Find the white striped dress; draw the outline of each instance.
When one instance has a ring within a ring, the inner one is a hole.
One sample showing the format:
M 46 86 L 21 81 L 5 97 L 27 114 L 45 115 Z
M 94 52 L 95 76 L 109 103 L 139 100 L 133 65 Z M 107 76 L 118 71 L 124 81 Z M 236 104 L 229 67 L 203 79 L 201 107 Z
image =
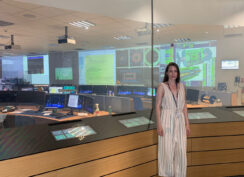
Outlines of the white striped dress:
M 177 104 L 177 108 L 173 96 L 170 90 L 166 84 L 162 83 L 164 91 L 164 95 L 162 99 L 161 112 L 161 121 L 164 133 L 164 136 L 158 136 L 158 175 L 166 177 L 186 177 L 186 168 L 187 164 L 186 155 L 186 137 L 185 120 L 183 112 L 185 101 L 185 90 L 182 83 L 180 83 L 180 87 L 178 93 Z

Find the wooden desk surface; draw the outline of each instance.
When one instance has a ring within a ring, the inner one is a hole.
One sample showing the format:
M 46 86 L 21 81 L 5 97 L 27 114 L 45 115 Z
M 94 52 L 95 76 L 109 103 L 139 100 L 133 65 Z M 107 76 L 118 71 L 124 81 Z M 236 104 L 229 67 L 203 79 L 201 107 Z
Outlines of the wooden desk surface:
M 218 107 L 222 106 L 222 103 L 218 103 L 210 104 L 202 103 L 202 102 L 198 104 L 187 104 L 187 108 L 197 108 L 212 107 Z

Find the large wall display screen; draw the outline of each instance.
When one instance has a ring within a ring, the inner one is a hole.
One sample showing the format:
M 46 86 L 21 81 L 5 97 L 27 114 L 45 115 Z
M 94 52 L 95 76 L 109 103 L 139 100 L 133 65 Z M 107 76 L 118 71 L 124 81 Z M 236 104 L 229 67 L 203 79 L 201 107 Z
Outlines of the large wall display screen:
M 63 67 L 61 68 L 55 68 L 55 80 L 72 80 L 73 78 L 73 74 L 72 67 Z
M 79 84 L 82 85 L 114 85 L 115 83 L 115 51 L 113 50 L 102 50 L 100 51 L 80 52 L 79 53 Z
M 138 47 L 136 48 L 117 49 L 116 52 L 116 83 L 119 84 L 138 85 L 142 85 L 142 86 L 151 84 L 151 48 L 149 47 Z M 160 55 L 161 57 L 160 47 L 156 46 L 153 50 L 154 55 L 153 62 L 153 66 L 155 67 L 154 78 L 155 82 L 157 82 L 153 84 L 158 84 L 159 80 L 158 69 L 160 62 Z
M 42 55 L 40 56 L 24 56 L 23 59 L 23 64 L 24 76 L 25 80 L 30 82 L 32 84 L 49 84 L 49 59 L 48 55 Z
M 181 73 L 181 81 L 187 86 L 199 87 L 200 86 L 215 86 L 215 74 L 216 52 L 216 41 L 203 41 L 201 42 L 177 43 L 174 45 L 167 44 L 161 45 L 155 45 L 153 49 L 153 59 L 151 62 L 151 56 L 152 50 L 149 46 L 119 49 L 94 51 L 79 52 L 79 57 L 80 85 L 108 85 L 123 84 L 132 85 L 151 86 L 151 68 L 153 63 L 154 70 L 153 75 L 155 85 L 162 81 L 167 64 L 171 62 L 175 62 L 179 65 Z
M 39 56 L 35 57 L 27 57 L 28 69 L 28 74 L 43 74 L 44 72 L 44 67 L 43 56 Z
M 215 86 L 215 74 L 216 52 L 216 41 L 206 41 L 202 42 L 195 42 L 183 43 L 175 44 L 174 50 L 175 56 L 175 62 L 179 65 L 181 74 L 181 79 L 185 84 L 187 86 L 206 86 L 211 87 Z
M 23 56 L 4 56 L 6 57 L 2 57 L 2 77 L 4 80 L 7 79 L 14 79 L 18 78 L 19 79 L 23 79 Z

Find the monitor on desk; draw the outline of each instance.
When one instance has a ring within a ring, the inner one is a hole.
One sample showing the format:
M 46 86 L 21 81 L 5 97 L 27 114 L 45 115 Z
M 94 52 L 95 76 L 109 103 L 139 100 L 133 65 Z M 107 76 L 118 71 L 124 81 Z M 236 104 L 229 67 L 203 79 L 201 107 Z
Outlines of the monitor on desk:
M 156 96 L 156 88 L 147 88 L 147 96 Z
M 97 95 L 107 95 L 107 86 L 105 85 L 94 85 L 93 88 L 93 93 L 95 93 Z
M 133 92 L 131 93 L 135 96 L 145 96 L 147 93 L 147 88 L 142 86 L 134 86 L 132 89 Z
M 17 98 L 17 92 L 13 91 L 0 91 L 0 103 L 15 103 Z
M 48 108 L 53 108 L 51 109 L 59 108 L 63 108 L 65 107 L 66 95 L 62 94 L 48 94 L 47 96 L 46 94 L 45 107 Z
M 198 103 L 199 96 L 200 92 L 199 90 L 187 88 L 186 91 L 186 99 L 187 103 Z
M 132 88 L 129 86 L 118 86 L 117 88 L 117 92 L 118 96 L 128 96 L 132 95 Z
M 63 87 L 49 87 L 49 93 L 52 94 L 61 94 L 64 93 L 60 90 L 63 90 Z
M 83 110 L 93 114 L 94 112 L 94 98 L 88 96 L 84 96 L 83 94 Z
M 227 90 L 227 86 L 226 82 L 220 82 L 222 83 L 218 83 L 218 90 L 221 91 L 226 91 Z
M 76 87 L 74 86 L 64 86 L 63 89 L 64 92 L 62 93 L 67 94 L 75 94 L 76 90 Z
M 93 89 L 91 85 L 80 85 L 79 88 L 79 93 L 84 94 L 92 94 L 92 91 Z

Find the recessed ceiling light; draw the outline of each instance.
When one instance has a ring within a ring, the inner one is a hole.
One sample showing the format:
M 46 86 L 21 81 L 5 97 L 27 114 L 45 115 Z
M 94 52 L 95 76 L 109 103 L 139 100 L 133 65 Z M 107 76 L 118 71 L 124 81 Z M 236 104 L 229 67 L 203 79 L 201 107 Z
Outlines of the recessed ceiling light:
M 114 39 L 119 40 L 128 40 L 132 38 L 130 36 L 122 35 L 124 36 L 113 37 Z
M 189 38 L 179 38 L 177 39 L 173 40 L 176 42 L 188 42 L 192 40 Z
M 77 21 L 69 23 L 69 24 L 73 26 L 82 28 L 86 29 L 90 29 L 88 28 L 95 26 L 95 24 L 87 21 Z
M 239 25 L 224 25 L 224 29 L 230 29 L 242 27 Z

